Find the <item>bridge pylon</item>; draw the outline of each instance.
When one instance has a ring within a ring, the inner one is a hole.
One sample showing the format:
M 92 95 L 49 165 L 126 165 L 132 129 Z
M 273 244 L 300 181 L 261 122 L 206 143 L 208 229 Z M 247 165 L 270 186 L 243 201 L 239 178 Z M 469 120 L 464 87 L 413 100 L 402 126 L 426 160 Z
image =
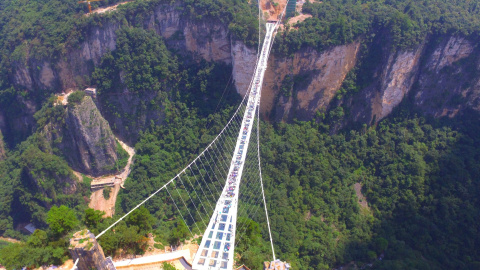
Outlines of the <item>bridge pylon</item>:
M 103 250 L 95 238 L 94 234 L 85 228 L 84 230 L 75 233 L 70 241 L 69 251 L 73 259 L 76 264 L 76 269 L 81 270 L 99 269 L 100 270 L 116 270 L 116 269 L 110 257 L 106 258 L 105 257 Z

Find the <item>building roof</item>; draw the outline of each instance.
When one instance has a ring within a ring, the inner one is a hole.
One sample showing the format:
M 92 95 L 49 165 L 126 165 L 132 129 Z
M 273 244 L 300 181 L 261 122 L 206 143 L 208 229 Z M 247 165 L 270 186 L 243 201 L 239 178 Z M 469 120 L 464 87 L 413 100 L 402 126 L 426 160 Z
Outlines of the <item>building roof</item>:
M 33 234 L 36 229 L 34 225 L 32 223 L 28 223 L 30 224 L 27 224 L 24 228 L 29 232 L 32 234 Z

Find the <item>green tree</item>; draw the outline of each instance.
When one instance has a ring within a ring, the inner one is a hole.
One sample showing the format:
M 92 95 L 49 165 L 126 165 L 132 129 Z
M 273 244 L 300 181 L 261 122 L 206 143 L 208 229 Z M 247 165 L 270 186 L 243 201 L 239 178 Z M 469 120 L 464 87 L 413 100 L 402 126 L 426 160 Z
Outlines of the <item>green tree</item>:
M 112 190 L 111 187 L 107 186 L 104 188 L 103 189 L 102 194 L 105 199 L 107 200 L 111 197 L 110 196 Z
M 127 218 L 126 221 L 127 225 L 132 226 L 138 226 L 139 229 L 142 234 L 145 234 L 152 230 L 152 225 L 154 222 L 154 220 L 147 208 L 146 209 L 143 205 L 130 214 Z
M 85 96 L 85 92 L 83 91 L 76 91 L 72 93 L 68 96 L 68 102 L 69 106 L 73 107 L 74 106 L 77 104 L 80 104 Z
M 86 226 L 91 230 L 96 229 L 97 227 L 103 219 L 104 214 L 105 216 L 105 211 L 95 210 L 91 208 L 87 208 L 85 211 L 85 215 L 84 220 Z
M 54 234 L 58 236 L 62 235 L 71 230 L 78 224 L 78 220 L 76 217 L 75 212 L 66 206 L 62 205 L 59 207 L 53 206 L 49 211 L 47 217 L 47 222 L 50 228 Z
M 177 221 L 175 228 L 171 231 L 170 240 L 169 242 L 174 245 L 176 245 L 179 243 L 184 241 L 190 234 L 189 230 L 187 226 L 184 222 L 183 220 L 181 221 Z
M 165 261 L 162 265 L 163 270 L 179 270 L 172 265 L 172 264 L 166 262 Z
M 46 232 L 42 230 L 36 229 L 32 235 L 29 238 L 27 242 L 28 245 L 34 247 L 43 247 L 47 245 L 48 243 L 48 236 Z

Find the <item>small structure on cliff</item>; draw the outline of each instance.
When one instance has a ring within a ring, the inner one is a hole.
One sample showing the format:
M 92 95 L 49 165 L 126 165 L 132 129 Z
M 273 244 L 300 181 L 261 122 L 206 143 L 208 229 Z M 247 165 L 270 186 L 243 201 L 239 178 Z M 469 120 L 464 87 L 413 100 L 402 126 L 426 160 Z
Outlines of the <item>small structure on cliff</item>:
M 296 6 L 297 0 L 289 0 L 287 4 L 285 18 L 289 18 L 297 16 L 296 15 Z
M 109 178 L 104 178 L 96 180 L 93 180 L 91 183 L 91 189 L 92 191 L 107 187 L 114 187 L 116 183 L 121 183 L 121 178 L 119 182 L 117 179 L 117 177 L 113 176 Z
M 96 97 L 96 88 L 87 88 L 84 90 L 85 94 L 86 94 L 94 98 Z
M 70 241 L 69 251 L 74 261 L 78 259 L 77 268 L 79 270 L 88 270 L 92 269 L 107 270 L 116 270 L 112 260 L 110 257 L 106 258 L 105 257 L 103 250 L 96 240 L 94 234 L 85 228 L 84 230 L 75 233 Z

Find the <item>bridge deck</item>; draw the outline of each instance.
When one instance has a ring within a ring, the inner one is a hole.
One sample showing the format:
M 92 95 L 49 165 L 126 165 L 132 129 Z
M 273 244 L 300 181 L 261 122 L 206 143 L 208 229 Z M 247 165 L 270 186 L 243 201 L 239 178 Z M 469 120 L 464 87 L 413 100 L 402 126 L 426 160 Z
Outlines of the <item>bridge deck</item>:
M 269 56 L 271 44 L 277 23 L 266 23 L 266 34 L 252 84 L 249 94 L 247 106 L 242 122 L 228 174 L 228 178 L 223 189 L 221 196 L 217 202 L 215 210 L 205 231 L 198 251 L 195 256 L 192 269 L 222 269 L 233 270 L 236 225 L 239 191 L 239 187 L 241 179 L 254 119 L 260 99 L 261 88 L 265 71 L 267 67 L 267 61 Z

